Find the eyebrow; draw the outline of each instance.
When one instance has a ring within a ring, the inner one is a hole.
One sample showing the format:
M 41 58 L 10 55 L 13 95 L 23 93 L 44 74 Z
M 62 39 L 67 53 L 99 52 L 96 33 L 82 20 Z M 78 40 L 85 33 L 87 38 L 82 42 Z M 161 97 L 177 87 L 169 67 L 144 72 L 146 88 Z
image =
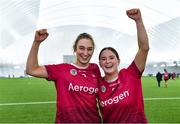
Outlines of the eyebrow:
M 113 55 L 111 55 L 107 57 L 99 57 L 101 58 L 105 58 L 114 57 L 112 58 L 116 57 Z
M 100 57 L 100 59 L 104 59 L 108 57 Z
M 80 45 L 79 47 L 91 48 L 93 48 L 93 46 L 91 47 L 87 47 Z

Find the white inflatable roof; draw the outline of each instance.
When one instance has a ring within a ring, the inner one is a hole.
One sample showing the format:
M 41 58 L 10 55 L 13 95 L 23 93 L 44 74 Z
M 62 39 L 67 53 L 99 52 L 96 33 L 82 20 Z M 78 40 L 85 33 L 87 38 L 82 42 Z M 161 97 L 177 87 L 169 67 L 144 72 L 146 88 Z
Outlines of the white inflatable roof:
M 119 52 L 122 64 L 130 63 L 134 58 L 137 51 L 137 40 L 135 23 L 126 16 L 126 10 L 133 8 L 140 8 L 141 10 L 145 25 L 148 33 L 150 45 L 150 50 L 148 58 L 148 63 L 153 62 L 176 60 L 180 60 L 180 53 L 179 55 L 180 47 L 180 0 L 7 0 L 0 0 L 0 64 L 8 63 L 11 64 L 21 64 L 25 63 L 33 40 L 35 30 L 43 28 L 47 28 L 50 35 L 46 41 L 41 46 L 39 53 L 39 60 L 41 64 L 54 63 L 61 63 L 63 55 L 68 55 L 73 54 L 72 46 L 75 39 L 78 34 L 84 32 L 90 33 L 95 38 L 96 48 L 92 61 L 98 63 L 98 54 L 101 49 L 106 46 L 111 46 L 116 48 Z

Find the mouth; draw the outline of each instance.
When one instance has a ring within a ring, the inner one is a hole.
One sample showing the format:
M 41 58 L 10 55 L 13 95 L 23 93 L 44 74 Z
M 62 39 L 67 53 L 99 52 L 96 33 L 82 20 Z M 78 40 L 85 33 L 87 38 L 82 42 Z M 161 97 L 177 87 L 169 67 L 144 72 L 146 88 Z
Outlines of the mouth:
M 107 69 L 109 69 L 113 68 L 113 65 L 112 64 L 108 65 L 105 65 L 106 70 Z
M 86 63 L 87 62 L 90 60 L 90 56 L 82 57 L 81 55 L 81 61 Z
M 89 60 L 88 59 L 89 57 L 81 57 L 83 61 Z
M 91 56 L 81 56 L 82 60 L 88 60 L 90 57 Z

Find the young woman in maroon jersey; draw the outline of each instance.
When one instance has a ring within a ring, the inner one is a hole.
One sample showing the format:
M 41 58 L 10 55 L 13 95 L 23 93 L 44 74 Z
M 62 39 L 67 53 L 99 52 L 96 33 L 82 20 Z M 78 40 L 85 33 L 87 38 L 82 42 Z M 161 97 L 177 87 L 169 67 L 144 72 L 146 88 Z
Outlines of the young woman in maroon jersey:
M 164 78 L 165 84 L 165 88 L 167 88 L 167 86 L 169 78 L 169 74 L 165 68 L 164 71 Z
M 90 60 L 94 51 L 94 46 L 95 48 L 94 42 L 92 36 L 86 33 L 83 33 L 78 36 L 73 47 L 76 54 L 76 62 L 72 64 L 64 64 L 66 63 L 61 64 L 47 65 L 40 66 L 38 63 L 38 57 L 37 57 L 40 44 L 47 38 L 49 34 L 46 29 L 36 31 L 34 41 L 27 60 L 26 69 L 27 74 L 31 75 L 36 77 L 43 78 L 54 81 L 55 83 L 57 94 L 57 101 L 56 119 L 56 123 L 76 123 L 85 122 L 83 123 L 92 122 L 90 123 L 96 122 L 96 123 L 100 122 L 100 117 L 98 113 L 98 110 L 96 105 L 97 103 L 96 99 L 98 90 L 98 85 L 97 85 L 99 78 L 101 78 L 99 69 L 97 65 L 93 63 L 89 63 Z
M 118 72 L 118 66 L 120 63 L 120 59 L 118 54 L 115 49 L 111 47 L 107 47 L 102 49 L 99 55 L 99 62 L 105 74 L 105 76 L 99 86 L 99 98 L 101 113 L 102 111 L 103 122 L 108 123 L 147 123 L 147 120 L 144 111 L 143 95 L 142 92 L 141 77 L 144 70 L 148 53 L 149 49 L 148 37 L 144 26 L 140 11 L 139 9 L 130 9 L 132 10 L 127 10 L 127 16 L 133 20 L 135 21 L 137 29 L 138 44 L 139 48 L 134 60 L 127 69 L 122 69 Z

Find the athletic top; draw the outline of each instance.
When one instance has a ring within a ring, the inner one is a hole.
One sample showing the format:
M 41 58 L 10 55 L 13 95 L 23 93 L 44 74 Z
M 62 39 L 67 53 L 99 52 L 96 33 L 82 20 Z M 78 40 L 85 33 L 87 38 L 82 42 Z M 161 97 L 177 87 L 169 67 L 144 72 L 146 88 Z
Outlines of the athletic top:
M 56 119 L 56 123 L 67 123 L 65 122 L 71 123 L 76 122 L 74 123 L 87 122 L 92 122 L 90 123 L 97 122 L 95 123 L 100 122 L 100 119 L 96 105 L 97 105 L 97 101 L 96 101 L 98 89 L 98 81 L 101 77 L 100 73 L 99 68 L 96 64 L 90 63 L 88 67 L 86 69 L 80 68 L 74 65 L 70 64 L 45 65 L 46 68 L 48 73 L 48 77 L 47 80 L 51 80 L 55 82 L 55 85 L 57 93 L 57 104 Z
M 103 118 L 103 122 L 108 123 L 147 123 L 147 120 L 144 111 L 144 107 L 142 89 L 141 82 L 141 78 L 142 72 L 141 74 L 134 62 L 132 62 L 132 64 L 126 69 L 122 69 L 119 73 L 118 78 L 114 81 L 110 83 L 104 80 L 100 83 L 99 88 L 99 95 L 100 107 L 102 114 Z
M 169 79 L 169 75 L 168 72 L 165 72 L 164 75 L 164 80 L 168 80 Z

